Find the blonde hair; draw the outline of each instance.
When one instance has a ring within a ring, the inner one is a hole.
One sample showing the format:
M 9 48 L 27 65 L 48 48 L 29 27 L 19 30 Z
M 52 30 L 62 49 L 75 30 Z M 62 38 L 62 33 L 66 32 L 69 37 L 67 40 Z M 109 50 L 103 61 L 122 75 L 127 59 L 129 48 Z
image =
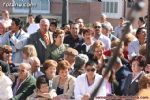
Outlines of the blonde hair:
M 27 55 L 27 57 L 31 57 L 36 56 L 37 58 L 37 52 L 35 46 L 30 44 L 31 45 L 28 45 L 24 46 L 23 51 L 23 53 Z

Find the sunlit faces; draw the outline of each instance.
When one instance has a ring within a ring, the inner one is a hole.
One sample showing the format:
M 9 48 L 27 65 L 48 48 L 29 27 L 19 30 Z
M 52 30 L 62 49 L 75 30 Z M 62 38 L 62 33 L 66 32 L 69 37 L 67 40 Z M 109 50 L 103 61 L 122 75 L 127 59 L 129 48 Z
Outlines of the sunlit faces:
M 44 33 L 45 33 L 49 30 L 49 26 L 50 26 L 49 20 L 45 19 L 41 19 L 40 24 L 40 31 Z
M 16 25 L 15 21 L 12 21 L 11 26 L 11 31 L 13 32 L 17 32 L 19 30 L 19 26 Z
M 25 64 L 21 64 L 19 67 L 18 72 L 18 76 L 20 77 L 17 77 L 21 80 L 27 79 L 26 78 L 29 72 L 27 69 Z
M 101 32 L 102 29 L 100 28 L 102 27 L 101 24 L 102 23 L 96 22 L 94 26 L 95 32 L 96 34 Z
M 63 43 L 65 34 L 63 33 L 64 34 L 60 34 L 55 38 L 55 42 L 56 41 L 60 43 Z
M 59 69 L 59 74 L 61 79 L 66 79 L 67 78 L 69 73 L 68 69 L 61 69 L 60 71 Z
M 51 77 L 55 76 L 56 72 L 56 67 L 55 66 L 51 66 L 49 67 L 47 68 L 49 69 L 45 70 L 46 75 L 50 77 Z
M 79 25 L 77 24 L 72 24 L 71 27 L 71 33 L 73 36 L 77 36 L 79 32 Z

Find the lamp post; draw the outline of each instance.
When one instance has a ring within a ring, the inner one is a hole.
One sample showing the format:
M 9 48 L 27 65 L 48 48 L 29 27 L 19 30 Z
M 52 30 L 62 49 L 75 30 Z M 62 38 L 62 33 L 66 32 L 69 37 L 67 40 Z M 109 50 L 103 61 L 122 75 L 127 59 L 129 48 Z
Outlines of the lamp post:
M 62 27 L 67 24 L 68 24 L 69 20 L 69 1 L 67 0 L 63 0 L 62 13 Z
M 33 7 L 29 6 L 29 14 L 31 14 L 31 8 Z M 29 0 L 29 4 L 31 5 L 31 0 Z

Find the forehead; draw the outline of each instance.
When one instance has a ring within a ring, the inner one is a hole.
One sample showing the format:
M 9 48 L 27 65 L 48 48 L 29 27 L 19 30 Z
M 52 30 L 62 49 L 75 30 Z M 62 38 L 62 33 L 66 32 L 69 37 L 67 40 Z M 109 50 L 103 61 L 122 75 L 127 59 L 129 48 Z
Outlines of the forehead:
M 40 24 L 45 25 L 50 25 L 49 21 L 47 20 L 42 20 L 40 23 Z
M 79 25 L 77 24 L 72 24 L 71 27 L 74 28 L 79 28 Z

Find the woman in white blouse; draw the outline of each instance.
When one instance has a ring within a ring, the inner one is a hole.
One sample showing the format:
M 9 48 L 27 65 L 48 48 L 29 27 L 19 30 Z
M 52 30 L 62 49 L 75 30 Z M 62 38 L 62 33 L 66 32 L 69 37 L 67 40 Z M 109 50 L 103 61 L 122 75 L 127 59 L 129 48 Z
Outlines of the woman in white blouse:
M 96 73 L 96 64 L 92 61 L 88 61 L 85 66 L 85 69 L 86 73 L 81 75 L 77 77 L 75 85 L 74 93 L 75 95 L 75 99 L 78 100 L 88 100 L 90 97 L 90 95 L 97 85 L 102 78 L 102 76 Z M 106 86 L 104 82 L 103 83 L 96 96 L 96 97 L 101 96 L 106 96 Z

